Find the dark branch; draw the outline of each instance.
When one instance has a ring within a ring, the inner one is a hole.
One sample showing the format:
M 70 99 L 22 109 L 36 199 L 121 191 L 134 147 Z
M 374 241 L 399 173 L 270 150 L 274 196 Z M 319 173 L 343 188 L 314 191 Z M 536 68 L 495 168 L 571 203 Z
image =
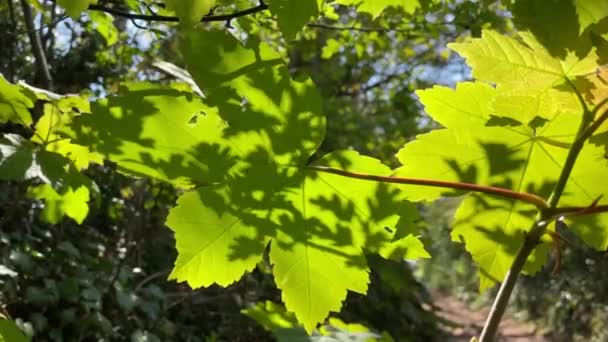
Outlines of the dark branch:
M 134 20 L 139 20 L 153 22 L 179 22 L 179 18 L 175 16 L 167 16 L 151 14 L 141 14 L 133 13 L 97 4 L 88 6 L 89 10 L 105 12 L 115 16 L 122 17 Z M 263 11 L 268 9 L 268 5 L 261 1 L 260 4 L 254 7 L 228 14 L 218 15 L 207 15 L 201 18 L 200 22 L 219 22 L 224 21 L 228 22 L 234 19 Z
M 365 33 L 374 32 L 380 33 L 397 32 L 402 32 L 407 33 L 411 36 L 413 30 L 408 28 L 388 28 L 382 27 L 374 28 L 366 27 L 344 26 L 336 26 L 320 23 L 310 23 L 306 25 L 307 27 L 325 29 L 329 30 L 344 31 L 348 31 L 367 32 Z
M 48 64 L 40 36 L 40 32 L 37 31 L 34 24 L 34 20 L 32 12 L 27 0 L 21 0 L 21 3 L 25 22 L 28 32 L 29 38 L 36 63 L 37 68 L 43 81 L 44 88 L 53 91 L 53 81 Z

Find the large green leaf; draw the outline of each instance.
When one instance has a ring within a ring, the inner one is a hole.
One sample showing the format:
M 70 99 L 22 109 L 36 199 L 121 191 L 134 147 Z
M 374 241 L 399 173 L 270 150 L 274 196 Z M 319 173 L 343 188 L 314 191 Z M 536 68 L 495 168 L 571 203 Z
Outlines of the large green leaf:
M 411 234 L 415 232 L 406 221 L 416 220 L 413 205 L 403 201 L 399 191 L 373 182 L 352 180 L 344 177 L 292 166 L 276 168 L 271 165 L 251 164 L 242 177 L 234 178 L 225 185 L 203 188 L 182 195 L 176 207 L 171 212 L 166 224 L 175 231 L 179 255 L 172 277 L 196 287 L 216 283 L 226 285 L 238 279 L 242 273 L 251 269 L 261 260 L 268 241 L 271 241 L 270 256 L 276 283 L 283 293 L 283 301 L 309 332 L 332 311 L 338 311 L 348 290 L 365 293 L 367 289 L 368 269 L 362 249 L 401 259 L 407 256 L 413 258 L 428 256 Z M 388 175 L 392 170 L 372 158 L 359 156 L 355 151 L 330 154 L 314 165 L 326 165 L 354 171 Z M 408 215 L 399 221 L 399 212 Z
M 275 51 L 267 44 L 258 42 L 255 37 L 249 37 L 246 47 L 225 31 L 212 31 L 194 30 L 184 34 L 180 46 L 189 71 L 205 95 L 205 104 L 217 108 L 220 116 L 230 124 L 225 134 L 240 151 L 241 155 L 251 155 L 252 151 L 263 149 L 271 159 L 281 164 L 299 164 L 305 163 L 322 141 L 325 131 L 325 119 L 322 113 L 321 98 L 311 80 L 296 82 L 292 80 L 281 55 Z
M 227 285 L 237 280 L 261 260 L 270 242 L 270 259 L 277 284 L 282 291 L 287 308 L 292 311 L 309 332 L 333 310 L 338 310 L 348 290 L 364 293 L 367 287 L 369 271 L 363 251 L 399 258 L 429 257 L 416 236 L 417 210 L 394 188 L 372 182 L 352 179 L 311 169 L 308 162 L 322 141 L 325 127 L 320 95 L 310 80 L 298 82 L 292 80 L 281 56 L 265 44 L 250 37 L 245 46 L 224 31 L 185 31 L 180 46 L 188 68 L 206 98 L 202 99 L 191 93 L 145 83 L 126 85 L 119 95 L 92 103 L 91 114 L 83 114 L 73 120 L 66 131 L 75 142 L 90 147 L 116 163 L 123 172 L 158 178 L 184 187 L 201 185 L 196 189 L 183 193 L 167 219 L 167 224 L 175 233 L 178 256 L 170 278 L 188 282 L 193 288 L 214 284 Z M 393 171 L 376 160 L 349 151 L 329 155 L 313 165 L 328 165 L 343 169 L 387 175 Z
M 19 86 L 9 83 L 0 73 L 0 123 L 11 122 L 27 126 L 32 125 L 32 119 L 29 110 L 34 104 L 32 100 L 22 92 L 22 90 Z
M 223 173 L 236 162 L 231 158 L 229 145 L 224 146 L 218 143 L 222 140 L 222 132 L 226 125 L 218 116 L 216 111 L 203 104 L 200 99 L 191 93 L 149 83 L 125 84 L 119 95 L 94 102 L 91 106 L 92 114 L 84 114 L 74 119 L 70 124 L 68 134 L 76 144 L 83 145 L 117 163 L 119 169 L 130 174 L 152 177 L 171 182 L 177 186 L 188 187 L 195 183 L 205 183 L 224 178 Z M 215 172 L 208 171 L 211 164 L 215 167 Z
M 473 39 L 465 43 L 454 43 L 447 45 L 464 57 L 473 70 L 473 75 L 476 79 L 497 84 L 499 88 L 514 89 L 526 89 L 533 94 L 543 95 L 545 91 L 559 86 L 563 88 L 568 79 L 573 79 L 579 76 L 595 72 L 598 66 L 598 58 L 593 50 L 584 58 L 580 59 L 572 52 L 562 60 L 553 56 L 530 35 L 521 34 L 522 41 L 490 30 L 484 30 L 481 38 Z
M 419 92 L 420 100 L 425 106 L 427 113 L 446 128 L 420 135 L 400 151 L 397 156 L 404 166 L 395 171 L 398 176 L 474 183 L 482 185 L 496 186 L 534 193 L 545 198 L 549 196 L 563 168 L 570 145 L 574 139 L 582 116 L 580 108 L 561 108 L 552 120 L 537 128 L 514 123 L 510 125 L 494 125 L 497 116 L 503 116 L 502 112 L 496 111 L 495 101 L 501 91 L 480 83 L 462 83 L 454 90 L 442 87 L 437 87 Z M 469 196 L 458 211 L 453 236 L 454 240 L 462 240 L 480 267 L 480 285 L 483 290 L 503 277 L 523 239 L 523 232 L 531 228 L 534 215 L 534 208 L 486 196 Z M 582 150 L 560 204 L 571 206 L 587 206 L 601 195 L 607 193 L 608 189 L 600 178 L 608 172 L 608 162 L 604 157 L 601 147 L 590 145 Z M 608 230 L 598 222 L 578 221 L 580 225 L 573 225 L 573 229 L 596 248 L 605 249 L 608 245 Z M 411 200 L 432 200 L 444 194 L 454 194 L 441 188 L 404 186 L 404 191 Z M 535 256 L 527 265 L 527 272 L 534 272 L 542 265 L 544 252 L 537 249 Z M 513 100 L 512 107 L 528 112 L 529 102 Z M 593 237 L 588 231 L 595 230 Z

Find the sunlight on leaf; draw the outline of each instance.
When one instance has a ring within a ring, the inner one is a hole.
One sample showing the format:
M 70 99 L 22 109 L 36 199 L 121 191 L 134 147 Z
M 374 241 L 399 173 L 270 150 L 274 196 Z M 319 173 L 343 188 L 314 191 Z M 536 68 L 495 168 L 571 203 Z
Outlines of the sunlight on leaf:
M 32 125 L 32 119 L 29 111 L 34 105 L 33 101 L 23 93 L 19 86 L 14 85 L 6 81 L 0 73 L 0 123 L 11 122 L 27 126 Z

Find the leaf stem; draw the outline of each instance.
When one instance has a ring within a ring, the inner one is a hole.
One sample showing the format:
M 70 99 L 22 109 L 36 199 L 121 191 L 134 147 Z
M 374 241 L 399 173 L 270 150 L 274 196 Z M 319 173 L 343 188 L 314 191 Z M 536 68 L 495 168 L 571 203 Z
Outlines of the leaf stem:
M 339 175 L 351 178 L 388 183 L 427 186 L 470 191 L 484 193 L 529 203 L 534 205 L 541 210 L 548 208 L 548 205 L 544 199 L 531 193 L 519 192 L 504 188 L 480 185 L 471 183 L 455 182 L 435 180 L 389 176 L 371 175 L 322 166 L 308 166 L 307 168 L 311 170 Z

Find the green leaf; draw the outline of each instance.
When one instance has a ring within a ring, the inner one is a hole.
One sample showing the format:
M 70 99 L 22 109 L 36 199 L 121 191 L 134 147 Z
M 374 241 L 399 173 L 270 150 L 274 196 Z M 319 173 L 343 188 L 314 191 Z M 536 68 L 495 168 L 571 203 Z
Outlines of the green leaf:
M 455 90 L 442 87 L 437 87 L 419 92 L 420 98 L 430 116 L 446 127 L 420 136 L 400 150 L 397 156 L 404 166 L 395 171 L 398 176 L 470 183 L 507 188 L 522 192 L 531 192 L 547 199 L 564 166 L 570 145 L 573 141 L 582 117 L 580 108 L 576 110 L 565 108 L 542 126 L 534 128 L 522 125 L 506 126 L 490 126 L 491 116 L 503 114 L 494 108 L 501 91 L 479 83 L 459 84 Z M 534 210 L 499 199 L 470 195 L 463 203 L 457 214 L 457 223 L 453 235 L 455 240 L 462 239 L 480 267 L 480 287 L 484 289 L 503 277 L 518 248 L 523 242 L 522 232 L 531 228 Z M 560 204 L 567 206 L 586 206 L 608 191 L 600 177 L 608 172 L 608 162 L 604 157 L 601 147 L 589 145 L 582 150 Z M 414 186 L 403 186 L 404 192 L 411 201 L 432 200 L 442 195 L 453 195 L 454 192 L 438 188 Z M 592 229 L 588 224 L 581 224 L 581 236 L 591 242 L 592 236 L 583 232 L 595 229 L 597 235 L 593 245 L 600 248 L 606 248 L 608 230 L 600 225 L 594 225 Z M 539 253 L 526 270 L 533 273 L 540 267 L 544 251 L 538 250 L 534 253 Z M 513 97 L 511 106 L 525 112 L 531 104 Z
M 582 107 L 575 93 L 558 90 L 553 88 L 539 89 L 531 89 L 517 88 L 504 91 L 498 94 L 491 105 L 494 115 L 514 119 L 524 124 L 528 124 L 537 117 L 548 119 L 552 119 L 563 112 L 569 112 L 571 113 L 582 112 Z
M 177 206 L 172 209 L 165 224 L 175 231 L 176 245 L 178 256 L 169 279 L 175 279 L 179 281 L 188 281 L 189 285 L 194 288 L 216 284 L 223 286 L 229 285 L 239 279 L 245 272 L 253 270 L 258 262 L 262 260 L 262 255 L 269 241 L 269 237 L 258 233 L 256 228 L 228 210 L 233 190 L 224 186 L 216 186 L 185 193 L 178 198 Z M 255 211 L 246 214 L 255 215 Z
M 454 43 L 447 45 L 464 57 L 473 70 L 473 75 L 476 79 L 494 83 L 501 87 L 513 88 L 536 89 L 540 90 L 559 86 L 563 84 L 569 79 L 595 72 L 598 66 L 597 56 L 593 50 L 584 59 L 579 59 L 575 54 L 571 53 L 563 60 L 551 56 L 546 49 L 533 39 L 531 35 L 521 35 L 523 42 L 490 30 L 484 30 L 481 38 L 473 39 L 466 43 Z
M 89 104 L 87 100 L 85 106 L 79 102 L 83 99 L 79 97 L 67 97 L 50 103 L 44 104 L 42 117 L 36 122 L 34 134 L 31 140 L 32 141 L 43 145 L 45 150 L 59 154 L 71 160 L 78 169 L 87 169 L 90 163 L 102 164 L 103 160 L 102 156 L 96 153 L 90 152 L 88 148 L 84 146 L 71 143 L 70 139 L 64 137 L 59 133 L 71 122 L 73 114 L 72 104 L 79 105 L 80 108 L 85 107 L 88 112 Z
M 230 137 L 231 145 L 237 145 L 241 155 L 251 155 L 252 151 L 263 149 L 279 164 L 301 164 L 306 162 L 322 141 L 325 131 L 325 119 L 322 114 L 321 97 L 311 80 L 296 82 L 292 80 L 281 55 L 275 51 L 267 44 L 259 42 L 255 37 L 250 37 L 245 47 L 226 31 L 212 31 L 194 30 L 183 35 L 180 47 L 189 71 L 205 95 L 205 104 L 217 108 L 220 116 L 229 123 L 229 128 L 224 134 Z
M 260 302 L 246 309 L 243 309 L 241 312 L 253 319 L 261 325 L 268 331 L 272 332 L 281 329 L 287 329 L 299 326 L 298 325 L 297 321 L 293 315 L 285 310 L 283 306 L 270 301 L 263 302 Z
M 88 206 L 90 181 L 77 171 L 76 167 L 69 160 L 58 154 L 47 151 L 18 135 L 12 134 L 5 134 L 0 140 L 0 179 L 21 181 L 35 179 L 42 181 L 43 185 L 30 188 L 28 195 L 33 198 L 45 200 L 45 207 L 42 213 L 42 219 L 52 224 L 58 223 L 61 218 L 66 215 L 72 218 L 78 223 L 82 223 L 88 212 Z
M 409 202 L 392 200 L 400 196 L 400 192 L 384 185 L 308 170 L 305 166 L 321 141 L 324 129 L 319 96 L 311 81 L 297 82 L 292 81 L 280 55 L 252 37 L 245 47 L 227 33 L 217 31 L 193 31 L 184 35 L 181 46 L 189 71 L 205 95 L 205 103 L 217 107 L 219 114 L 230 124 L 223 134 L 229 137 L 232 148 L 238 147 L 238 166 L 231 170 L 223 185 L 204 188 L 182 195 L 176 208 L 171 211 L 167 225 L 175 231 L 179 255 L 172 277 L 197 287 L 215 282 L 224 285 L 236 280 L 259 262 L 270 240 L 270 260 L 277 285 L 282 290 L 284 302 L 309 332 L 332 311 L 338 310 L 348 290 L 363 293 L 367 290 L 368 269 L 362 249 L 398 258 L 427 255 L 412 235 L 410 215 L 415 209 Z M 351 170 L 387 175 L 392 171 L 377 161 L 352 152 L 334 153 L 318 163 Z M 399 212 L 407 215 L 396 228 Z M 400 233 L 398 237 L 393 231 L 384 227 L 392 227 Z
M 451 235 L 454 241 L 464 242 L 467 250 L 472 256 L 475 263 L 479 266 L 480 292 L 485 290 L 502 281 L 512 264 L 515 256 L 524 241 L 525 231 L 529 230 L 534 222 L 535 212 L 534 206 L 523 203 L 474 194 L 470 194 L 465 199 L 456 212 Z M 523 271 L 528 274 L 533 274 L 539 271 L 545 263 L 551 240 L 547 237 L 534 251 L 528 259 Z
M 0 342 L 27 342 L 28 340 L 21 330 L 17 327 L 15 323 L 9 320 L 5 319 L 0 319 Z
M 167 7 L 176 13 L 184 27 L 189 27 L 194 25 L 200 21 L 202 17 L 208 14 L 215 4 L 216 0 L 166 0 Z
M 116 163 L 121 171 L 135 175 L 151 177 L 171 182 L 179 187 L 189 187 L 196 183 L 204 183 L 224 178 L 222 173 L 232 166 L 235 162 L 229 153 L 229 146 L 225 147 L 218 144 L 222 137 L 223 130 L 226 125 L 218 116 L 216 111 L 203 104 L 200 99 L 191 93 L 149 83 L 124 84 L 120 95 L 96 101 L 91 106 L 92 114 L 84 114 L 74 118 L 67 129 L 63 129 L 77 144 L 86 146 Z M 214 173 L 209 171 L 210 164 L 216 168 Z
M 29 197 L 45 201 L 44 209 L 41 214 L 41 218 L 45 221 L 51 224 L 58 224 L 63 216 L 68 216 L 80 225 L 87 216 L 89 209 L 88 203 L 89 199 L 89 190 L 86 186 L 82 185 L 75 189 L 68 187 L 63 193 L 59 193 L 48 184 L 33 187 L 28 190 Z
M 416 92 L 427 113 L 431 115 L 433 119 L 445 127 L 464 129 L 473 125 L 477 126 L 486 124 L 493 113 L 490 106 L 496 95 L 495 89 L 491 86 L 485 83 L 479 82 L 463 82 L 457 84 L 455 89 L 439 86 L 424 90 L 420 90 Z
M 308 22 L 316 19 L 319 15 L 319 12 L 323 2 L 323 0 L 300 0 L 296 1 L 286 0 L 269 0 L 269 10 L 277 17 L 279 29 L 280 29 L 285 39 L 292 40 L 296 35 Z
M 324 59 L 328 59 L 335 55 L 339 51 L 342 46 L 342 44 L 339 40 L 332 38 L 331 38 L 327 40 L 326 44 L 323 48 L 321 57 Z
M 97 3 L 97 0 L 57 0 L 57 3 L 62 7 L 66 9 L 66 11 L 72 18 L 77 19 L 83 11 L 87 10 L 89 5 Z
M 118 39 L 118 30 L 114 24 L 114 21 L 112 16 L 106 13 L 101 12 L 97 12 L 91 11 L 89 15 L 93 23 L 93 28 L 105 39 L 108 46 L 111 46 L 117 43 Z
M 331 311 L 338 311 L 348 290 L 365 293 L 367 289 L 368 269 L 362 248 L 398 258 L 426 253 L 413 243 L 409 234 L 402 238 L 395 238 L 394 230 L 399 219 L 397 213 L 412 213 L 413 205 L 399 200 L 400 192 L 377 183 L 348 179 L 341 176 L 290 166 L 277 169 L 274 165 L 252 164 L 242 175 L 222 186 L 203 188 L 181 195 L 177 207 L 172 210 L 166 224 L 175 231 L 179 254 L 172 278 L 187 282 L 194 287 L 217 283 L 225 285 L 237 280 L 243 272 L 251 270 L 261 258 L 268 243 L 271 239 L 270 256 L 276 283 L 281 290 L 287 309 L 293 312 L 309 333 Z M 354 171 L 388 175 L 392 170 L 372 158 L 360 156 L 354 152 L 343 152 L 329 155 L 315 164 L 344 168 Z M 413 251 L 406 250 L 412 245 Z
M 0 140 L 0 179 L 22 181 L 37 178 L 48 184 L 55 184 L 60 181 L 63 174 L 64 174 L 65 160 L 59 155 L 42 150 L 32 143 L 19 135 L 13 134 L 5 134 Z
M 19 86 L 8 83 L 0 73 L 0 123 L 10 122 L 20 124 L 27 127 L 32 124 L 32 119 L 29 110 L 34 104 L 32 100 L 27 96 L 23 92 Z
M 338 310 L 348 290 L 364 293 L 367 289 L 369 271 L 364 251 L 396 258 L 428 256 L 415 236 L 417 215 L 414 205 L 404 200 L 401 192 L 384 184 L 352 179 L 311 169 L 309 160 L 323 139 L 325 123 L 319 94 L 311 81 L 296 82 L 291 79 L 282 57 L 268 46 L 251 36 L 246 47 L 224 31 L 194 30 L 183 34 L 180 47 L 189 70 L 206 98 L 201 99 L 188 92 L 144 83 L 127 85 L 120 95 L 92 103 L 92 114 L 84 114 L 74 119 L 68 132 L 75 142 L 92 148 L 116 163 L 125 172 L 162 179 L 178 185 L 205 185 L 181 194 L 166 223 L 175 233 L 178 256 L 170 278 L 187 282 L 193 287 L 230 284 L 255 267 L 270 244 L 270 260 L 277 285 L 281 289 L 287 309 L 292 311 L 309 332 L 332 311 Z M 393 172 L 376 160 L 351 151 L 331 154 L 312 164 L 384 175 Z
M 418 0 L 337 0 L 333 3 L 335 3 L 348 6 L 357 5 L 357 9 L 359 12 L 363 12 L 371 14 L 373 19 L 377 18 L 384 10 L 385 8 L 390 6 L 397 7 L 401 7 L 407 13 L 413 13 L 420 5 Z
M 579 30 L 581 34 L 585 29 L 591 25 L 598 23 L 605 18 L 608 17 L 608 2 L 604 1 L 588 0 L 574 0 L 574 3 L 578 17 L 579 21 Z

